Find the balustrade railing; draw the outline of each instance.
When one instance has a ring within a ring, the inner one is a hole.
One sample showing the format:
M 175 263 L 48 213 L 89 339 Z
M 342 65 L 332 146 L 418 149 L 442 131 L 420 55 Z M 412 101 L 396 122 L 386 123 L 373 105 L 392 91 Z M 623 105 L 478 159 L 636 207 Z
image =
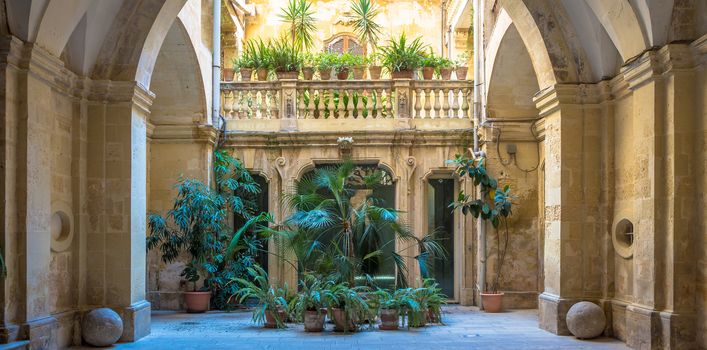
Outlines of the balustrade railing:
M 222 114 L 230 124 L 229 129 L 258 130 L 298 130 L 298 125 L 303 123 L 311 130 L 313 125 L 323 125 L 327 123 L 335 123 L 339 127 L 347 124 L 334 121 L 360 120 L 373 122 L 379 120 L 383 123 L 387 121 L 403 121 L 409 123 L 407 127 L 460 128 L 470 117 L 470 94 L 473 82 L 466 80 L 400 80 L 289 80 L 258 82 L 242 82 L 222 83 Z M 383 129 L 389 126 L 399 128 L 405 123 L 388 124 L 380 124 Z M 259 120 L 268 127 L 258 126 Z

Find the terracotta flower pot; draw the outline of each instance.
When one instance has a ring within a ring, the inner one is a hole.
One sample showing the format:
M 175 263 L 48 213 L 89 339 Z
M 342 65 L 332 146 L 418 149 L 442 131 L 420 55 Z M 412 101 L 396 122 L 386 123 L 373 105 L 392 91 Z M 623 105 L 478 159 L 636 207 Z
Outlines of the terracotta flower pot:
M 353 79 L 358 80 L 360 80 L 364 78 L 365 68 L 364 66 L 355 66 L 357 67 L 353 67 L 352 72 L 353 70 Z
M 502 303 L 503 299 L 504 293 L 481 293 L 482 303 L 483 303 L 484 311 L 490 313 L 496 313 L 502 311 L 503 307 Z
M 381 76 L 382 68 L 381 66 L 369 66 L 369 79 L 374 80 L 379 80 Z
M 306 310 L 304 317 L 304 328 L 306 332 L 321 332 L 324 328 L 324 324 L 325 314 L 318 312 L 315 310 Z
M 312 67 L 303 67 L 302 70 L 304 80 L 312 80 L 314 73 L 314 68 Z
M 242 68 L 241 67 L 240 72 L 241 81 L 251 81 L 253 69 L 251 68 Z
M 229 82 L 234 80 L 234 73 L 235 73 L 234 69 L 230 68 L 223 68 L 222 71 L 223 81 L 225 81 Z
M 265 317 L 266 321 L 264 325 L 265 328 L 276 328 L 277 326 L 277 322 L 275 316 L 273 312 L 269 310 L 268 309 L 265 313 Z
M 399 317 L 398 310 L 392 309 L 382 309 L 380 312 L 381 324 L 378 329 L 385 330 L 397 330 L 399 326 Z
M 433 78 L 434 73 L 435 69 L 434 67 L 423 67 L 422 70 L 422 75 L 424 80 L 432 80 Z
M 266 81 L 268 76 L 268 69 L 264 68 L 261 68 L 257 69 L 256 73 L 258 81 Z
M 440 68 L 440 76 L 442 80 L 450 80 L 451 78 L 452 69 L 450 68 Z
M 203 313 L 209 309 L 210 300 L 211 296 L 211 291 L 205 292 L 184 292 L 184 298 L 188 314 L 189 313 Z
M 348 329 L 345 329 L 346 317 L 344 309 L 337 308 L 333 308 L 331 317 L 334 322 L 335 326 L 334 330 L 338 332 L 342 332 L 346 330 L 349 331 L 355 331 L 355 325 L 354 320 L 349 320 Z
M 321 69 L 319 70 L 320 76 L 320 80 L 331 80 L 332 72 L 333 71 L 329 68 L 330 69 Z
M 455 71 L 456 73 L 456 79 L 459 80 L 466 80 L 467 78 L 468 67 L 463 66 L 461 67 L 457 67 Z
M 276 75 L 279 81 L 280 80 L 289 79 L 287 80 L 297 79 L 299 73 L 296 71 L 276 71 Z
M 414 75 L 414 71 L 412 70 L 403 70 L 401 71 L 392 71 L 392 75 L 391 73 L 393 79 L 412 79 Z
M 336 75 L 338 80 L 344 80 L 348 79 L 349 71 L 349 69 L 347 68 L 341 68 L 341 69 L 337 71 Z

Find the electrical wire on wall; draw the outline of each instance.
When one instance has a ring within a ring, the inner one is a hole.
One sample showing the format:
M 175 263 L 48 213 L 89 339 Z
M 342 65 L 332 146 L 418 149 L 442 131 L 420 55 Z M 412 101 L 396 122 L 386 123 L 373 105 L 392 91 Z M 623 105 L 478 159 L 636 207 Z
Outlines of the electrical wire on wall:
M 492 125 L 487 127 L 491 128 L 496 133 L 495 138 L 495 148 L 497 156 L 501 164 L 505 166 L 508 166 L 512 164 L 517 168 L 525 173 L 529 173 L 537 170 L 540 165 L 541 161 L 540 150 L 539 144 L 536 144 L 536 165 L 529 169 L 525 169 L 520 166 L 517 162 L 515 153 L 510 153 L 510 159 L 504 160 L 501 154 L 500 149 L 502 131 L 501 128 Z M 536 141 L 540 141 L 535 132 L 532 123 L 529 128 L 534 140 Z

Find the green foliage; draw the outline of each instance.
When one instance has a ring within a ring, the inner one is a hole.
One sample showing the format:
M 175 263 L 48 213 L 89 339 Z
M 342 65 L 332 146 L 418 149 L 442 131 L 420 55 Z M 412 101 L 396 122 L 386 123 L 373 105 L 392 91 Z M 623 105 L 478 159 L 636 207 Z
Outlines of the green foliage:
M 288 25 L 288 31 L 290 39 L 294 47 L 298 49 L 308 49 L 312 47 L 314 41 L 313 37 L 316 30 L 316 21 L 312 7 L 312 3 L 307 0 L 289 0 L 287 7 L 281 9 L 282 13 L 279 15 L 280 19 Z
M 303 64 L 303 58 L 297 48 L 285 38 L 280 38 L 270 43 L 269 47 L 271 68 L 276 71 L 281 72 L 298 72 Z
M 300 281 L 300 290 L 293 307 L 294 313 L 297 319 L 301 320 L 303 318 L 306 311 L 316 311 L 320 313 L 322 308 L 326 308 L 332 305 L 339 304 L 336 296 L 332 291 L 335 284 L 333 281 L 323 281 L 312 275 L 305 275 L 303 280 Z
M 336 56 L 334 68 L 336 72 L 342 71 L 343 70 L 347 70 L 356 67 L 363 66 L 365 62 L 364 56 L 354 54 L 347 52 Z
M 328 52 L 319 52 L 314 58 L 314 62 L 317 67 L 320 71 L 328 69 L 335 69 L 338 63 L 338 55 L 334 53 Z
M 370 0 L 352 0 L 350 6 L 352 14 L 352 24 L 354 32 L 359 38 L 363 44 L 370 43 L 374 48 L 377 44 L 377 41 L 381 34 L 381 26 L 376 22 L 376 18 L 380 13 L 380 9 Z
M 244 46 L 243 52 L 237 62 L 239 68 L 246 68 L 259 69 L 264 68 L 269 69 L 271 65 L 271 59 L 270 50 L 267 44 L 260 39 L 255 40 L 248 40 Z
M 366 320 L 372 320 L 376 315 L 371 313 L 371 310 L 365 296 L 369 289 L 363 286 L 350 287 L 348 283 L 344 282 L 342 283 L 334 284 L 330 290 L 330 294 L 334 297 L 328 307 L 328 313 L 333 316 L 333 309 L 336 308 L 343 310 L 345 316 L 344 325 L 344 332 L 351 330 L 355 331 L 357 329 L 349 329 L 352 323 L 357 327 L 359 322 Z
M 387 67 L 391 71 L 410 71 L 420 67 L 423 58 L 428 47 L 427 45 L 423 44 L 420 37 L 418 37 L 411 41 L 407 39 L 405 33 L 402 33 L 399 37 L 388 40 L 387 45 L 381 48 L 383 66 Z
M 468 158 L 461 155 L 456 155 L 455 159 L 447 162 L 457 165 L 456 172 L 461 176 L 468 176 L 476 187 L 480 188 L 480 198 L 475 198 L 460 191 L 457 199 L 451 206 L 455 209 L 461 209 L 464 215 L 470 214 L 475 218 L 489 221 L 493 226 L 496 237 L 497 260 L 495 277 L 491 287 L 492 293 L 497 293 L 509 240 L 508 225 L 507 221 L 512 212 L 512 197 L 509 184 L 500 188 L 497 180 L 488 174 L 485 164 L 485 158 Z M 503 239 L 499 229 L 502 224 L 505 232 Z
M 247 268 L 248 278 L 236 278 L 232 280 L 240 286 L 238 293 L 240 304 L 250 298 L 257 300 L 258 306 L 254 309 L 252 319 L 255 324 L 263 324 L 266 319 L 266 313 L 269 312 L 275 319 L 277 328 L 285 328 L 285 322 L 280 311 L 287 311 L 288 305 L 282 290 L 276 290 L 268 283 L 268 275 L 259 265 Z

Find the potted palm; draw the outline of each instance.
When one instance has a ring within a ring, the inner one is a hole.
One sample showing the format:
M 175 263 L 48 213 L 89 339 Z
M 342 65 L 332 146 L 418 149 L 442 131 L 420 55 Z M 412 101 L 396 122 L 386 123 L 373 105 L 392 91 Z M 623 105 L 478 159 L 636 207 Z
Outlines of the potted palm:
M 412 79 L 415 70 L 419 67 L 426 48 L 419 37 L 409 42 L 404 32 L 399 37 L 389 40 L 386 46 L 382 47 L 381 51 L 383 59 L 383 64 L 391 73 L 393 79 Z
M 250 45 L 246 45 L 241 55 L 233 60 L 233 65 L 235 70 L 239 71 L 241 79 L 241 81 L 250 81 L 253 71 L 256 67 L 256 63 L 253 58 L 253 46 L 251 42 Z
M 306 332 L 321 332 L 324 328 L 324 320 L 326 313 L 325 308 L 330 304 L 337 304 L 336 296 L 332 293 L 331 289 L 334 285 L 332 281 L 327 281 L 323 282 L 319 279 L 312 275 L 305 275 L 304 279 L 300 283 L 300 291 L 295 301 L 293 309 L 298 319 L 302 319 L 304 323 L 304 328 Z
M 272 68 L 275 72 L 278 79 L 297 79 L 302 62 L 302 58 L 300 54 L 292 44 L 288 43 L 286 39 L 281 38 L 271 43 L 269 51 L 270 51 L 270 63 Z
M 286 312 L 288 305 L 280 290 L 278 291 L 269 285 L 267 273 L 258 265 L 248 268 L 249 278 L 235 278 L 233 281 L 238 284 L 240 288 L 238 293 L 239 297 L 239 302 L 242 303 L 249 299 L 255 300 L 258 304 L 253 312 L 252 321 L 257 324 L 264 324 L 264 328 L 285 328 Z
M 253 62 L 253 67 L 256 71 L 256 74 L 258 81 L 266 81 L 268 77 L 269 70 L 271 65 L 271 58 L 269 45 L 264 42 L 260 38 L 256 41 L 247 41 L 246 46 L 245 52 L 250 52 L 251 58 Z
M 287 27 L 287 32 L 289 43 L 299 51 L 305 51 L 311 48 L 314 43 L 314 34 L 316 30 L 316 20 L 314 16 L 315 12 L 312 8 L 312 2 L 308 0 L 289 0 L 287 6 L 281 9 L 281 12 L 278 17 Z
M 498 181 L 489 175 L 485 166 L 485 158 L 468 158 L 458 154 L 455 159 L 448 162 L 456 165 L 456 172 L 461 176 L 467 176 L 472 179 L 474 184 L 480 188 L 480 195 L 477 199 L 460 191 L 457 200 L 451 205 L 456 209 L 460 209 L 464 215 L 471 214 L 474 218 L 488 221 L 493 225 L 495 238 L 495 254 L 496 260 L 494 277 L 489 289 L 480 291 L 483 307 L 486 312 L 498 312 L 502 310 L 502 301 L 504 293 L 499 291 L 499 286 L 502 274 L 502 268 L 504 263 L 509 240 L 508 219 L 512 213 L 512 198 L 509 186 L 499 187 Z
M 442 323 L 442 305 L 446 304 L 446 301 L 448 298 L 442 291 L 438 283 L 434 279 L 428 278 L 423 281 L 423 288 L 426 289 L 427 298 L 426 298 L 428 308 L 427 311 L 427 318 L 430 323 Z
M 366 287 L 349 287 L 348 283 L 345 282 L 333 285 L 330 291 L 332 295 L 332 302 L 328 307 L 328 312 L 335 325 L 335 331 L 342 332 L 357 331 L 358 322 L 367 318 L 369 311 L 369 306 L 363 295 L 366 290 Z
M 385 330 L 396 330 L 399 328 L 400 318 L 410 312 L 414 312 L 419 311 L 419 304 L 411 296 L 409 292 L 410 288 L 405 288 L 401 289 L 398 289 L 391 293 L 389 290 L 379 289 L 373 293 L 377 301 L 381 323 L 378 329 Z

